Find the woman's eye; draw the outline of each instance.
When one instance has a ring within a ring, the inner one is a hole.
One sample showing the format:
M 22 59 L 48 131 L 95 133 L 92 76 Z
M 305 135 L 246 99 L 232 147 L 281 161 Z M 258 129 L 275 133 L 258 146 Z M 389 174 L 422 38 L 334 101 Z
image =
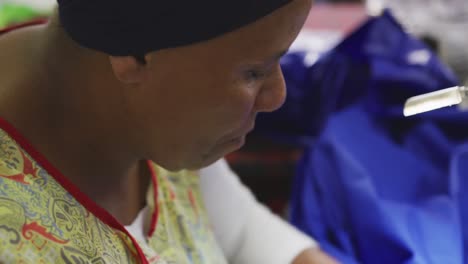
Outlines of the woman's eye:
M 249 80 L 257 80 L 261 79 L 266 75 L 264 71 L 256 70 L 248 70 L 246 73 L 246 79 Z

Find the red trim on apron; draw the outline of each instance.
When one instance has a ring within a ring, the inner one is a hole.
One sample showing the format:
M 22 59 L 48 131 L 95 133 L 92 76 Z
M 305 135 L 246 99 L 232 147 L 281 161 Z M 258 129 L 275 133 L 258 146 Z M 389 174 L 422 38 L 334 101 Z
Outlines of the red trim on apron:
M 31 26 L 45 24 L 47 23 L 47 19 L 37 19 L 31 21 L 19 24 L 15 24 L 7 27 L 5 28 L 0 29 L 0 35 L 11 31 L 29 26 Z
M 159 213 L 158 198 L 158 186 L 157 175 L 151 162 L 152 161 L 148 161 L 148 166 L 150 169 L 153 187 L 154 210 L 151 219 L 150 228 L 148 234 L 150 238 L 154 233 L 156 229 L 158 220 Z

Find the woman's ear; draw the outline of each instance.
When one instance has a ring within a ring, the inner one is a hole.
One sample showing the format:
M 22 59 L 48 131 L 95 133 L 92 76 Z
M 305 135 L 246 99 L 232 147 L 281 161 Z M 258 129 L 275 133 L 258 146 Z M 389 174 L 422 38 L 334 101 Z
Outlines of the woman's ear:
M 136 84 L 142 82 L 146 77 L 148 70 L 148 65 L 143 61 L 138 60 L 135 56 L 109 56 L 110 65 L 117 79 L 121 82 L 127 84 Z

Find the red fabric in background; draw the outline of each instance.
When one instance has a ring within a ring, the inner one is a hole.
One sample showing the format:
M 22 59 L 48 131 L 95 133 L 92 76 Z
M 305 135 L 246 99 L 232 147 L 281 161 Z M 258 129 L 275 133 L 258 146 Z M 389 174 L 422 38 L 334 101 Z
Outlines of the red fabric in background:
M 365 6 L 362 4 L 325 4 L 314 4 L 305 25 L 305 29 L 316 30 L 331 30 L 345 33 L 349 33 L 365 20 L 367 16 Z

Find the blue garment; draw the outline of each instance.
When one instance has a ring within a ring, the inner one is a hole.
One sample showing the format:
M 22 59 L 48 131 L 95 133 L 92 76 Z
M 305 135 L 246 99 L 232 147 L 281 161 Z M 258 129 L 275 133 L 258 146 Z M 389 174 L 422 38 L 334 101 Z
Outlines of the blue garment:
M 283 64 L 289 91 L 294 95 L 279 112 L 260 116 L 262 129 L 307 147 L 298 167 L 291 203 L 291 222 L 318 240 L 324 249 L 344 263 L 397 264 L 457 264 L 468 263 L 468 178 L 462 174 L 468 174 L 468 116 L 452 107 L 404 119 L 402 112 L 404 101 L 411 96 L 457 85 L 456 76 L 422 43 L 405 32 L 388 11 L 380 17 L 371 18 L 354 33 L 309 68 L 300 62 L 303 54 L 290 55 Z M 291 126 L 274 126 L 275 120 L 289 121 Z M 304 141 L 296 138 L 309 138 Z
M 455 154 L 448 162 L 432 162 L 452 145 L 434 124 L 422 124 L 409 134 L 404 143 L 400 144 L 388 135 L 387 128 L 381 125 L 360 106 L 356 105 L 332 116 L 316 145 L 312 148 L 308 149 L 300 164 L 293 193 L 292 220 L 294 224 L 337 252 L 330 252 L 350 256 L 358 263 L 379 263 L 383 264 L 414 263 L 463 263 L 463 248 L 461 218 L 457 198 L 464 199 L 458 191 L 460 170 L 451 163 L 461 164 Z M 429 151 L 421 156 L 420 151 Z

